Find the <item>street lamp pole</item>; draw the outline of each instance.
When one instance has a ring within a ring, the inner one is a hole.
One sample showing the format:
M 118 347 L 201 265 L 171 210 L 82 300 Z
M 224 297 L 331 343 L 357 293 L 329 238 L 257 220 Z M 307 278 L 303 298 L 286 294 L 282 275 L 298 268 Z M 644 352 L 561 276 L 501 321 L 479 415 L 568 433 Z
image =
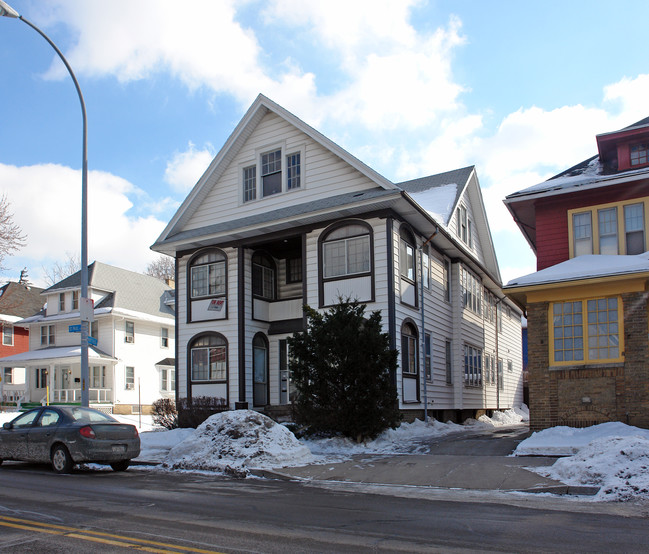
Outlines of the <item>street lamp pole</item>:
M 48 36 L 35 25 L 23 17 L 3 0 L 0 0 L 0 17 L 7 17 L 20 19 L 44 38 L 55 51 L 66 67 L 74 83 L 80 101 L 83 125 L 82 150 L 82 185 L 81 198 L 82 202 L 81 223 L 81 297 L 80 302 L 81 324 L 81 402 L 82 406 L 89 406 L 89 396 L 88 331 L 89 323 L 92 317 L 92 303 L 88 298 L 87 214 L 87 126 L 86 109 L 82 93 L 74 72 L 60 50 Z

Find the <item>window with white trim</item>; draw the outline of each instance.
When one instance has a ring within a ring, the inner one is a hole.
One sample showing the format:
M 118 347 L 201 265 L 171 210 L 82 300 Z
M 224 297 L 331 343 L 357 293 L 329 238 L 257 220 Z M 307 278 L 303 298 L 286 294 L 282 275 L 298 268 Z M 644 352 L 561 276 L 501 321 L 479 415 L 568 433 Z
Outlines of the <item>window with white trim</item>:
M 464 345 L 464 365 L 465 385 L 472 386 L 480 386 L 482 383 L 482 350 L 470 345 Z
M 168 348 L 169 346 L 169 329 L 165 327 L 161 327 L 161 347 L 164 348 Z
M 13 384 L 13 368 L 9 367 L 5 367 L 3 373 L 3 377 L 5 385 L 6 384 Z
M 6 346 L 13 346 L 14 338 L 14 329 L 12 325 L 7 323 L 2 323 L 2 344 Z
M 72 310 L 79 310 L 79 301 L 80 291 L 72 291 Z
M 35 368 L 35 388 L 39 389 L 43 389 L 47 387 L 48 368 Z
M 90 369 L 90 380 L 92 388 L 105 388 L 106 384 L 106 366 L 92 366 Z
M 192 260 L 190 267 L 190 280 L 191 282 L 190 291 L 192 299 L 214 296 L 224 295 L 226 291 L 226 264 L 224 255 L 218 251 L 214 250 L 206 252 Z
M 481 315 L 482 311 L 482 287 L 479 280 L 470 272 L 463 267 L 461 270 L 461 279 L 463 302 L 464 307 L 477 314 L 477 315 Z
M 125 321 L 125 342 L 128 343 L 134 343 L 134 322 L 130 321 L 126 320 L 128 321 Z
M 131 366 L 125 366 L 125 390 L 134 390 L 135 380 L 135 368 Z
M 65 293 L 59 293 L 59 312 L 64 312 L 65 310 Z
M 304 147 L 289 151 L 283 146 L 277 146 L 257 153 L 257 162 L 241 167 L 242 191 L 242 198 L 244 203 L 303 188 L 304 184 L 302 167 Z
M 160 369 L 161 383 L 161 391 L 166 392 L 174 392 L 176 387 L 175 380 L 175 368 L 169 367 L 163 367 Z
M 50 346 L 55 344 L 55 325 L 44 325 L 40 327 L 41 333 L 41 338 L 40 342 L 41 346 Z

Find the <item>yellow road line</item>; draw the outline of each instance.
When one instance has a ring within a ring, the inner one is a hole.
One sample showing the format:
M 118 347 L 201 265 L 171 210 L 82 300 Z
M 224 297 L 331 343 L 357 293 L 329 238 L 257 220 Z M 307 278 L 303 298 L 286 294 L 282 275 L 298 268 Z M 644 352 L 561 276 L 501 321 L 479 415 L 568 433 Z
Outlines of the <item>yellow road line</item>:
M 179 552 L 189 552 L 201 554 L 224 554 L 216 551 L 201 549 L 131 537 L 65 526 L 6 516 L 0 516 L 0 526 L 9 527 L 62 536 L 97 542 L 110 545 L 134 548 L 144 551 L 175 554 Z M 175 550 L 162 550 L 158 547 L 170 548 Z M 151 545 L 151 548 L 144 545 Z

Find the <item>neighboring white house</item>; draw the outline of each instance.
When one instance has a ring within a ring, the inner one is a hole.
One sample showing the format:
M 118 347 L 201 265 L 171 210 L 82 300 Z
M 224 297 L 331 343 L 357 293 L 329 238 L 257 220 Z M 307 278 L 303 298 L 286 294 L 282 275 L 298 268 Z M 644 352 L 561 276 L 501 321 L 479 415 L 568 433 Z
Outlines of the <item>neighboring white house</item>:
M 400 351 L 400 366 L 393 378 L 398 387 L 400 409 L 409 417 L 421 416 L 425 408 L 438 418 L 462 419 L 486 410 L 509 408 L 523 401 L 521 311 L 501 293 L 501 279 L 475 168 L 469 167 L 395 185 L 280 106 L 260 94 L 151 249 L 176 257 L 178 398 L 213 396 L 225 398 L 231 407 L 251 406 L 271 413 L 290 403 L 287 338 L 305 328 L 302 304 L 324 310 L 343 296 L 366 302 L 368 311 L 380 310 L 392 347 Z
M 160 279 L 95 262 L 88 267 L 89 280 L 88 295 L 94 302 L 94 321 L 90 324 L 89 349 L 89 391 L 90 405 L 115 413 L 135 413 L 139 410 L 148 411 L 153 402 L 162 397 L 173 397 L 175 393 L 175 343 L 174 290 Z M 81 401 L 80 332 L 80 271 L 41 292 L 47 305 L 42 312 L 19 322 L 30 329 L 30 351 L 0 359 L 1 367 L 25 367 L 26 389 L 24 402 L 72 403 Z

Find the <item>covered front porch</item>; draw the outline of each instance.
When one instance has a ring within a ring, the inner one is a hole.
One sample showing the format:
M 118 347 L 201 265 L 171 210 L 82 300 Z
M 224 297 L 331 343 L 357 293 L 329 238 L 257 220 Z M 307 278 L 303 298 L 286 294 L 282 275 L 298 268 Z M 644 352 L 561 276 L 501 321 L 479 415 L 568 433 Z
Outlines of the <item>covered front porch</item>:
M 25 367 L 24 397 L 16 401 L 23 403 L 57 404 L 64 403 L 80 403 L 82 390 L 81 367 L 81 346 L 51 347 L 22 353 L 0 359 L 2 367 Z M 93 406 L 112 406 L 114 399 L 114 367 L 118 360 L 89 345 L 89 381 L 86 385 L 89 393 L 89 403 Z

